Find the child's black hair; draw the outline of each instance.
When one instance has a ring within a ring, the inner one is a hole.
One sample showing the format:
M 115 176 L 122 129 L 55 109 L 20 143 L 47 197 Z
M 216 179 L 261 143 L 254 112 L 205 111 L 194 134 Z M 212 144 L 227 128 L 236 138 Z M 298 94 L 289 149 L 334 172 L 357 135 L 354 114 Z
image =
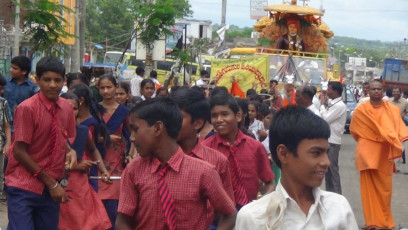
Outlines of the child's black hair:
M 36 75 L 38 79 L 40 79 L 44 73 L 48 71 L 57 73 L 58 74 L 64 79 L 65 77 L 65 67 L 61 61 L 56 58 L 52 57 L 45 57 L 41 59 L 40 59 L 36 66 Z
M 259 110 L 259 104 L 253 101 L 249 101 L 248 106 L 250 105 L 254 105 L 256 112 L 260 111 Z M 248 110 L 249 112 L 249 107 Z
M 66 99 L 71 99 L 76 101 L 79 107 L 79 98 L 76 94 L 68 92 L 64 93 L 63 93 L 59 96 Z
M 163 87 L 162 87 L 156 90 L 156 98 L 160 93 L 160 92 L 164 91 L 162 92 L 166 92 L 167 96 L 169 95 L 168 89 Z
M 4 76 L 0 73 L 0 86 L 4 86 L 8 83 L 7 82 Z
M 141 82 L 140 86 L 142 91 L 142 89 L 143 89 L 145 85 L 149 83 L 152 84 L 155 89 L 155 85 L 153 81 L 154 80 L 148 79 L 143 79 Z
M 120 82 L 118 86 L 118 87 L 123 89 L 127 94 L 129 94 L 131 90 L 130 91 L 130 87 L 129 83 L 125 82 Z
M 255 89 L 248 89 L 246 93 L 246 95 L 247 97 L 253 95 L 257 95 L 257 94 Z
M 224 93 L 228 94 L 228 89 L 226 87 L 222 86 L 218 86 L 214 88 L 213 88 L 211 92 L 211 97 L 216 95 L 220 93 Z
M 109 132 L 106 126 L 102 121 L 102 116 L 106 111 L 106 110 L 103 106 L 98 103 L 94 103 L 93 101 L 92 92 L 90 88 L 87 85 L 83 84 L 76 84 L 78 85 L 73 85 L 70 89 L 70 91 L 76 95 L 79 99 L 83 98 L 84 100 L 84 104 L 89 107 L 89 111 L 93 117 L 97 120 L 99 124 L 98 127 L 94 127 L 99 130 L 98 131 L 99 136 L 103 137 L 104 139 L 104 146 L 109 147 L 111 143 L 110 139 Z M 98 139 L 98 137 L 94 137 L 96 142 Z
M 248 131 L 248 129 L 250 121 L 248 115 L 247 117 L 248 111 L 248 101 L 245 99 L 239 98 L 235 98 L 236 101 L 239 107 L 242 111 L 242 119 L 240 123 L 241 124 L 238 124 L 240 130 L 245 134 L 251 136 L 251 132 Z
M 183 120 L 181 112 L 177 105 L 169 98 L 154 98 L 139 103 L 130 111 L 130 116 L 135 116 L 140 119 L 145 120 L 149 126 L 153 126 L 156 122 L 161 121 L 166 129 L 168 136 L 172 138 L 172 139 L 176 139 L 178 135 L 182 125 L 182 120 Z
M 118 86 L 118 83 L 115 77 L 110 73 L 106 74 L 104 74 L 100 76 L 98 84 L 98 87 L 102 81 L 103 80 L 107 79 L 107 80 L 111 81 L 114 86 Z
M 26 77 L 28 77 L 28 76 L 31 71 L 31 61 L 28 57 L 20 55 L 15 57 L 11 60 L 11 64 L 18 66 L 22 71 L 26 71 Z
M 239 111 L 239 107 L 234 97 L 233 97 L 229 94 L 224 92 L 220 92 L 210 98 L 210 109 L 218 105 L 225 106 L 227 106 L 234 112 L 232 113 L 237 114 Z
M 191 123 L 197 119 L 203 119 L 204 121 L 208 120 L 210 112 L 209 104 L 204 95 L 200 91 L 186 88 L 186 89 L 183 88 L 178 90 L 174 93 L 170 95 L 170 98 L 178 105 L 180 109 L 187 113 L 191 116 Z
M 288 106 L 288 107 L 280 109 L 273 118 L 269 130 L 269 148 L 274 161 L 279 168 L 281 168 L 281 163 L 277 155 L 277 149 L 278 145 L 285 145 L 294 156 L 297 156 L 297 150 L 299 143 L 303 140 L 308 139 L 308 140 L 321 138 L 328 139 L 330 136 L 330 128 L 326 121 L 321 118 L 305 107 L 299 106 Z
M 80 79 L 82 83 L 87 85 L 88 87 L 90 83 L 90 82 L 88 78 L 85 74 L 81 73 L 68 73 L 66 77 L 67 87 L 70 88 L 73 80 Z
M 150 73 L 150 77 L 156 79 L 157 79 L 157 72 L 154 70 L 153 69 Z

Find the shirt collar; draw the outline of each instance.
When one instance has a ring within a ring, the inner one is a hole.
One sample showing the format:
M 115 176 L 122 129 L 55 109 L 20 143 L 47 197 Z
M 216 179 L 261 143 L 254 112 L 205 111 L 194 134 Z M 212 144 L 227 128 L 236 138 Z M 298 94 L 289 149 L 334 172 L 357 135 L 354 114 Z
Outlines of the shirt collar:
M 332 105 L 340 101 L 341 99 L 342 101 L 342 97 L 341 96 L 337 98 L 336 98 L 332 100 L 331 100 L 330 104 Z
M 202 151 L 202 147 L 200 139 L 198 139 L 198 141 L 194 148 L 192 149 L 190 153 L 187 154 L 192 154 L 196 157 L 200 159 L 203 159 Z
M 237 136 L 233 145 L 233 146 L 237 146 L 242 142 L 246 141 L 246 140 L 248 137 L 244 134 L 243 134 L 241 130 L 238 129 Z M 231 147 L 230 146 L 226 140 L 221 137 L 218 133 L 215 134 L 215 138 L 217 145 L 217 146 L 222 145 L 229 147 Z
M 184 158 L 185 154 L 179 146 L 177 150 L 170 159 L 166 162 L 173 171 L 179 172 L 180 170 L 181 164 Z M 151 168 L 151 173 L 153 173 L 157 172 L 159 168 L 162 163 L 156 158 L 154 158 L 152 159 Z
M 30 81 L 32 81 L 28 78 L 30 77 L 26 77 L 25 81 L 21 84 L 29 84 Z M 17 80 L 11 77 L 10 76 L 9 82 L 15 82 L 13 83 L 17 84 Z
M 280 180 L 276 188 L 277 193 L 284 198 L 284 207 L 286 208 L 288 201 L 296 203 L 296 201 L 292 198 L 290 197 L 285 188 L 281 185 Z M 316 207 L 319 206 L 323 206 L 323 198 L 321 189 L 318 187 L 315 188 L 314 187 L 312 191 L 314 199 L 314 204 Z
M 56 104 L 58 108 L 59 106 L 61 109 L 61 105 L 62 101 L 59 97 L 56 102 L 54 102 L 50 100 L 47 98 L 46 97 L 42 92 L 39 92 L 38 94 L 41 101 L 45 106 L 48 109 L 46 110 L 50 110 L 53 105 Z

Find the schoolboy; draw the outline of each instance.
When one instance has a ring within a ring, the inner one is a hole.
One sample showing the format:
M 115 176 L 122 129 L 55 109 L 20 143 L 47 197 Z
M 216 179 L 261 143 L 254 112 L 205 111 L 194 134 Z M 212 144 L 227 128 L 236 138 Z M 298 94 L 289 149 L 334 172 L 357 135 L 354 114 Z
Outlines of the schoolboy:
M 130 125 L 132 133 L 131 140 L 134 144 L 140 157 L 136 158 L 127 165 L 122 177 L 118 213 L 116 224 L 116 229 L 166 229 L 175 230 L 206 229 L 209 225 L 207 218 L 207 200 L 215 210 L 223 215 L 218 229 L 233 229 L 236 210 L 233 202 L 225 191 L 220 178 L 213 166 L 203 161 L 186 155 L 175 142 L 182 124 L 182 114 L 177 106 L 170 98 L 158 98 L 140 102 L 130 113 Z
M 209 116 L 209 104 L 203 93 L 194 89 L 184 88 L 178 90 L 170 95 L 170 97 L 177 105 L 181 110 L 183 120 L 181 129 L 177 138 L 177 142 L 185 153 L 191 156 L 207 162 L 214 166 L 222 181 L 227 194 L 234 200 L 234 196 L 228 160 L 223 154 L 209 147 L 202 145 L 197 135 L 199 131 L 204 125 L 205 122 Z M 212 208 L 209 206 L 210 215 L 209 216 L 211 222 L 212 220 Z
M 328 139 L 330 135 L 329 125 L 322 119 L 306 108 L 298 106 L 290 106 L 280 110 L 274 117 L 269 130 L 270 142 L 270 150 L 274 161 L 281 169 L 281 178 L 275 191 L 245 206 L 239 211 L 236 223 L 236 230 L 253 229 L 261 230 L 272 229 L 332 229 L 357 230 L 358 228 L 353 212 L 347 200 L 341 195 L 319 189 L 330 164 L 327 153 L 329 146 Z
M 4 91 L 4 87 L 7 82 L 3 75 L 0 72 L 0 202 L 6 199 L 3 189 L 4 189 L 4 160 L 7 153 L 10 147 L 11 141 L 11 132 L 10 123 L 12 120 L 12 116 L 9 108 L 8 103 L 2 96 Z
M 210 98 L 211 122 L 217 132 L 202 143 L 202 144 L 217 150 L 224 154 L 229 160 L 235 198 L 236 204 L 238 209 L 251 201 L 256 199 L 259 189 L 259 179 L 266 184 L 265 189 L 266 193 L 274 191 L 274 175 L 271 170 L 268 158 L 265 149 L 261 143 L 252 138 L 247 136 L 240 131 L 238 127 L 241 117 L 238 113 L 239 109 L 237 102 L 231 95 L 224 93 L 220 93 Z
M 33 82 L 29 79 L 29 74 L 31 70 L 31 62 L 29 58 L 25 56 L 15 56 L 11 61 L 10 73 L 11 77 L 9 78 L 4 91 L 4 97 L 8 102 L 10 108 L 13 113 L 15 108 L 22 102 L 37 93 L 39 90 L 38 86 Z
M 9 156 L 9 162 L 6 172 L 6 190 L 8 197 L 8 206 L 9 230 L 30 229 L 45 229 L 49 230 L 58 229 L 59 203 L 68 201 L 67 197 L 58 180 L 63 177 L 65 165 L 72 169 L 76 162 L 76 154 L 67 144 L 67 139 L 75 136 L 75 119 L 71 103 L 64 99 L 59 97 L 64 82 L 65 70 L 64 66 L 58 59 L 45 57 L 38 62 L 36 68 L 36 81 L 42 91 L 22 103 L 15 109 L 15 129 L 14 138 Z

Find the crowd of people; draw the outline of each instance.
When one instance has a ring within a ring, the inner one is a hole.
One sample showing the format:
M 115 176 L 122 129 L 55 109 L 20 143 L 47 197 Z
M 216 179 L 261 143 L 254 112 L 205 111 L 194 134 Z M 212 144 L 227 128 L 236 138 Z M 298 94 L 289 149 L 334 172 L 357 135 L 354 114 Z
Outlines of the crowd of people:
M 338 162 L 342 136 L 346 119 L 346 107 L 342 99 L 343 85 L 338 82 L 329 82 L 318 97 L 315 87 L 307 85 L 296 87 L 293 82 L 286 82 L 283 90 L 278 90 L 278 81 L 271 80 L 269 88 L 258 93 L 253 89 L 248 90 L 246 99 L 233 97 L 225 87 L 206 87 L 206 72 L 202 72 L 202 83 L 191 87 L 186 86 L 163 88 L 157 80 L 157 73 L 152 71 L 149 78 L 144 77 L 145 70 L 139 66 L 130 82 L 119 82 L 111 73 L 96 77 L 93 83 L 82 73 L 65 73 L 64 65 L 56 58 L 44 57 L 36 65 L 36 84 L 28 78 L 31 60 L 20 55 L 11 61 L 10 79 L 0 78 L 0 126 L 2 155 L 5 159 L 5 187 L 0 177 L 0 190 L 7 200 L 9 224 L 7 229 L 171 229 L 358 229 L 353 212 L 346 198 L 342 196 Z M 368 100 L 357 107 L 349 130 L 357 142 L 356 167 L 360 174 L 361 191 L 366 229 L 392 229 L 394 225 L 391 212 L 391 201 L 393 160 L 402 156 L 402 142 L 408 139 L 408 133 L 401 117 L 403 112 L 393 105 L 398 100 L 396 90 L 392 101 L 382 100 L 383 87 L 381 82 L 373 81 L 368 84 Z M 326 191 L 319 188 L 325 178 Z

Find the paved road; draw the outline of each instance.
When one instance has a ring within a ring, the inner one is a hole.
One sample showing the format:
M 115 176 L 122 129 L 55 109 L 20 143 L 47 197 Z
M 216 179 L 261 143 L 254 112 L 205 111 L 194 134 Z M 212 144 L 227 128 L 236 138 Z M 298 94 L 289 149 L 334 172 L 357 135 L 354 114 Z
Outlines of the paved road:
M 355 214 L 355 216 L 360 227 L 364 226 L 364 220 L 361 203 L 359 183 L 359 175 L 355 169 L 354 160 L 354 155 L 355 143 L 351 136 L 347 134 L 343 136 L 343 141 L 340 152 L 340 170 L 344 196 L 348 199 Z M 396 228 L 403 227 L 408 228 L 408 165 L 401 164 L 396 167 L 401 171 L 393 176 L 393 188 L 392 207 Z M 5 203 L 0 203 L 0 226 L 3 230 L 6 229 L 7 222 L 6 205 Z

